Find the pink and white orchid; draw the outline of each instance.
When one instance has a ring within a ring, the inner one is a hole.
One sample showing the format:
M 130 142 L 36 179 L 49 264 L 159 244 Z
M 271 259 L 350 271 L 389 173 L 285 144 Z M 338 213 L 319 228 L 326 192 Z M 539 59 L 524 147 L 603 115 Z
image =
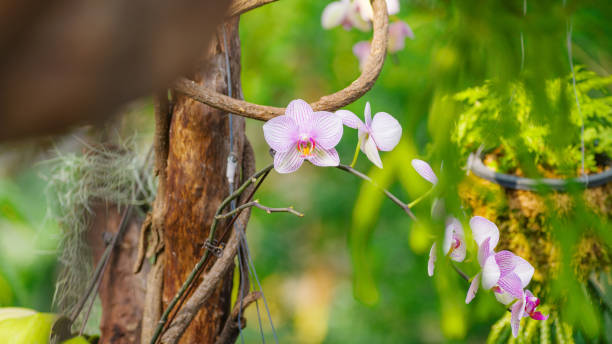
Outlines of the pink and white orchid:
M 478 245 L 478 260 L 482 270 L 473 278 L 466 297 L 466 303 L 469 303 L 474 297 L 480 284 L 486 289 L 493 289 L 498 300 L 503 303 L 509 300 L 521 298 L 523 294 L 523 290 L 529 283 L 534 273 L 534 269 L 532 265 L 522 258 L 509 251 L 503 251 L 496 253 L 494 250 L 499 241 L 499 231 L 496 225 L 492 222 L 483 217 L 475 216 L 470 221 L 470 225 L 474 239 Z
M 299 99 L 291 101 L 285 110 L 285 115 L 273 118 L 263 125 L 264 136 L 266 141 L 276 152 L 274 156 L 274 169 L 280 173 L 290 173 L 295 171 L 300 167 L 304 160 L 308 160 L 316 166 L 339 166 L 339 157 L 335 147 L 341 139 L 343 131 L 342 120 L 332 113 L 323 111 L 314 112 L 308 103 Z
M 438 184 L 438 178 L 431 167 L 428 163 L 422 160 L 418 159 L 412 159 L 411 163 L 416 172 L 422 177 L 426 180 L 434 185 Z
M 393 54 L 405 48 L 405 38 L 408 37 L 414 40 L 414 33 L 407 23 L 401 21 L 397 21 L 389 25 L 389 33 L 387 47 L 387 52 Z M 369 55 L 371 44 L 369 41 L 360 41 L 353 46 L 353 53 L 357 58 L 359 62 L 359 67 L 362 71 Z
M 372 21 L 373 17 L 373 9 L 371 5 L 370 0 L 354 0 L 357 6 L 360 14 L 363 19 L 367 21 Z M 388 14 L 391 15 L 397 14 L 399 12 L 400 8 L 399 0 L 386 0 L 386 3 Z
M 376 113 L 372 120 L 370 103 L 367 101 L 364 112 L 365 118 L 365 123 L 360 120 L 355 114 L 347 110 L 338 110 L 335 114 L 341 119 L 343 124 L 347 126 L 358 130 L 359 144 L 362 152 L 364 152 L 370 161 L 380 168 L 384 167 L 378 151 L 392 151 L 399 142 L 402 132 L 402 128 L 398 121 L 388 113 L 382 112 Z
M 397 21 L 390 24 L 388 30 L 389 32 L 387 48 L 388 53 L 394 53 L 404 49 L 405 45 L 405 38 L 407 37 L 414 40 L 414 34 L 412 30 L 408 24 L 402 21 Z
M 462 262 L 466 256 L 466 250 L 465 237 L 461 223 L 455 217 L 449 216 L 446 222 L 445 233 L 443 243 L 443 251 L 452 261 Z M 428 275 L 431 277 L 434 273 L 434 265 L 437 258 L 436 255 L 436 243 L 434 243 L 430 250 L 428 265 Z
M 362 18 L 359 11 L 359 7 L 356 3 L 349 0 L 341 0 L 332 2 L 326 6 L 322 14 L 321 21 L 323 28 L 328 29 L 341 25 L 347 30 L 349 30 L 353 27 L 363 31 L 366 31 L 370 29 L 370 23 Z
M 512 333 L 514 337 L 517 337 L 520 326 L 520 322 L 522 318 L 526 317 L 530 317 L 535 320 L 547 320 L 549 316 L 547 314 L 546 316 L 536 310 L 540 302 L 540 300 L 536 297 L 527 289 L 520 298 L 518 298 L 511 308 L 511 323 Z

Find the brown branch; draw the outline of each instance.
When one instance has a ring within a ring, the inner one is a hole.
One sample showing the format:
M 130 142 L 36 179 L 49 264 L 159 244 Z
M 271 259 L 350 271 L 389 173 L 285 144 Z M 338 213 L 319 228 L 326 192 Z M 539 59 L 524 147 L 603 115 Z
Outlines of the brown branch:
M 269 3 L 277 1 L 278 0 L 234 0 L 230 5 L 226 15 L 229 17 L 239 15 Z
M 240 330 L 246 327 L 246 319 L 241 316 L 239 329 L 238 317 L 242 315 L 247 307 L 261 297 L 263 293 L 255 291 L 247 295 L 241 300 L 237 300 L 230 316 L 227 320 L 221 333 L 215 342 L 215 344 L 234 344 L 240 333 Z
M 293 214 L 302 218 L 303 214 L 293 209 L 293 207 L 277 208 L 273 208 L 265 206 L 260 204 L 258 200 L 257 200 L 243 204 L 235 209 L 229 212 L 222 214 L 216 216 L 217 219 L 221 219 L 229 217 L 247 208 L 254 207 L 261 209 L 265 211 L 269 214 L 275 212 L 285 212 Z
M 386 51 L 388 36 L 388 16 L 385 0 L 371 0 L 374 14 L 373 22 L 374 30 L 370 53 L 361 75 L 347 87 L 335 93 L 321 97 L 318 101 L 310 104 L 314 111 L 335 111 L 359 99 L 372 88 L 382 69 L 386 55 Z M 284 114 L 285 108 L 260 105 L 232 98 L 205 87 L 185 78 L 180 78 L 173 85 L 175 90 L 195 100 L 230 113 L 259 120 L 266 121 L 274 117 Z
M 195 316 L 215 290 L 220 280 L 226 275 L 228 271 L 234 267 L 234 259 L 238 249 L 239 240 L 237 232 L 233 232 L 225 248 L 221 257 L 214 264 L 209 272 L 204 276 L 202 281 L 192 295 L 178 312 L 163 336 L 161 342 L 171 344 L 177 343 Z

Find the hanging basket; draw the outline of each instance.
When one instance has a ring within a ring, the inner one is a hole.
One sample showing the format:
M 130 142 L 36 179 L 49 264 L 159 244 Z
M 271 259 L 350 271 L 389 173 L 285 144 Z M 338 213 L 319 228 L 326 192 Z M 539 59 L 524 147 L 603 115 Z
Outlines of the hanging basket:
M 589 188 L 601 186 L 606 184 L 612 180 L 612 167 L 600 173 L 585 175 L 577 178 L 561 179 L 550 178 L 534 179 L 496 172 L 485 166 L 479 153 L 471 153 L 468 158 L 468 170 L 472 172 L 479 177 L 500 185 L 505 188 L 517 190 L 527 190 L 532 191 L 536 190 L 541 186 L 545 186 L 556 191 L 565 191 L 568 184 L 577 184 L 581 185 L 585 188 Z

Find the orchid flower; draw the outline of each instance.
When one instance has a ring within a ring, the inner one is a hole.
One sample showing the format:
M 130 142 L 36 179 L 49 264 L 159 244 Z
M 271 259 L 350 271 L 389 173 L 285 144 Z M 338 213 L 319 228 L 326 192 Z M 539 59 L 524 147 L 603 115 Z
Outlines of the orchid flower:
M 371 5 L 370 0 L 355 0 L 355 4 L 357 5 L 359 12 L 364 21 L 372 21 L 373 17 L 373 9 Z M 386 0 L 387 10 L 389 15 L 393 15 L 399 13 L 400 7 L 399 0 Z
M 403 50 L 405 46 L 405 38 L 407 37 L 414 40 L 414 34 L 412 30 L 408 24 L 402 21 L 397 21 L 391 24 L 390 23 L 388 30 L 389 34 L 388 39 L 388 47 L 387 49 L 388 53 L 394 53 L 398 51 Z
M 347 30 L 349 30 L 354 27 L 362 31 L 366 31 L 370 29 L 370 23 L 362 18 L 358 9 L 358 5 L 356 3 L 349 0 L 342 0 L 338 1 L 334 1 L 327 5 L 322 14 L 321 21 L 323 28 L 328 29 L 341 25 Z
M 372 120 L 371 111 L 369 102 L 367 102 L 364 111 L 365 119 L 365 123 L 360 120 L 355 114 L 347 110 L 340 110 L 336 111 L 336 115 L 341 119 L 343 124 L 347 126 L 358 130 L 358 134 L 359 140 L 354 160 L 352 166 L 355 163 L 359 148 L 364 152 L 370 161 L 380 168 L 383 167 L 381 159 L 378 151 L 389 151 L 393 150 L 400 140 L 402 132 L 401 126 L 397 120 L 389 114 L 384 112 L 376 113 Z
M 436 175 L 430 165 L 426 162 L 422 160 L 418 159 L 412 159 L 411 163 L 416 172 L 422 177 L 426 180 L 434 185 L 438 184 L 438 179 Z
M 535 320 L 547 320 L 549 316 L 547 314 L 546 316 L 535 310 L 541 301 L 536 297 L 527 289 L 520 298 L 512 305 L 511 310 L 511 323 L 512 333 L 514 337 L 517 337 L 521 319 L 524 317 L 530 317 Z
M 466 250 L 465 237 L 461 223 L 455 217 L 449 216 L 446 222 L 445 232 L 443 244 L 443 252 L 454 261 L 461 262 L 466 258 Z M 436 242 L 431 247 L 428 264 L 428 275 L 433 277 L 434 270 L 434 266 L 436 259 Z
M 414 40 L 414 34 L 408 24 L 402 21 L 398 21 L 389 25 L 389 33 L 387 47 L 387 51 L 390 53 L 395 53 L 405 48 L 405 38 L 408 37 Z M 357 58 L 359 62 L 359 67 L 362 71 L 364 67 L 370 52 L 371 44 L 369 41 L 360 41 L 353 46 L 353 53 Z
M 470 221 L 470 226 L 475 240 L 478 245 L 478 260 L 482 270 L 473 278 L 466 297 L 466 303 L 471 302 L 477 292 L 480 282 L 485 289 L 493 289 L 498 300 L 503 303 L 508 300 L 522 298 L 523 294 L 523 290 L 529 283 L 534 273 L 534 269 L 532 265 L 522 258 L 509 251 L 501 251 L 497 253 L 494 250 L 499 241 L 499 231 L 496 225 L 492 222 L 480 216 L 474 216 Z
M 285 115 L 276 117 L 270 120 L 263 125 L 264 136 L 266 141 L 276 152 L 274 156 L 274 169 L 280 173 L 290 173 L 295 171 L 300 167 L 304 160 L 308 160 L 313 164 L 319 166 L 339 166 L 339 157 L 335 147 L 341 139 L 343 131 L 342 120 L 332 113 L 323 111 L 314 112 L 308 103 L 300 99 L 290 102 L 285 111 Z

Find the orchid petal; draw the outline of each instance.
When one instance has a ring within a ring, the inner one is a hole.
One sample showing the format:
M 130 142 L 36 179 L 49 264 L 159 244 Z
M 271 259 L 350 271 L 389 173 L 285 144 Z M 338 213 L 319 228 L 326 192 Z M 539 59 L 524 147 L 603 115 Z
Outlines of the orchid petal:
M 314 117 L 314 113 L 311 107 L 308 103 L 303 100 L 298 99 L 290 102 L 285 110 L 285 114 L 293 119 L 297 125 L 299 129 L 299 134 L 310 134 Z
M 352 49 L 353 53 L 357 58 L 359 62 L 359 67 L 362 71 L 368 58 L 370 54 L 371 44 L 369 41 L 360 41 L 355 44 Z
M 535 271 L 534 267 L 531 264 L 521 257 L 515 255 L 514 259 L 515 263 L 514 273 L 520 278 L 522 288 L 525 288 L 530 282 L 532 278 Z
M 359 10 L 359 4 L 353 3 L 350 8 L 347 14 L 347 19 L 345 22 L 349 25 L 344 25 L 345 29 L 350 29 L 351 26 L 365 32 L 369 31 L 371 28 L 371 22 L 363 19 Z
M 356 129 L 366 130 L 365 127 L 364 123 L 352 112 L 347 110 L 339 110 L 335 112 L 335 116 L 336 115 L 341 118 L 343 124 L 351 128 Z
M 446 221 L 445 228 L 445 233 L 443 243 L 443 252 L 447 253 L 451 250 L 451 246 L 455 243 L 454 242 L 455 237 L 463 238 L 463 231 L 461 227 L 461 223 L 453 216 L 449 216 Z
M 391 15 L 397 14 L 400 10 L 400 5 L 399 0 L 386 0 L 387 10 L 388 10 L 388 14 Z
M 323 28 L 328 29 L 338 26 L 344 21 L 350 8 L 350 3 L 347 1 L 335 1 L 327 5 L 322 13 L 321 22 Z
M 494 223 L 483 217 L 479 216 L 474 216 L 470 221 L 470 227 L 471 227 L 474 239 L 479 246 L 483 243 L 486 238 L 491 238 L 489 245 L 492 251 L 497 245 L 499 241 L 499 231 L 497 227 Z
M 364 112 L 365 124 L 367 128 L 371 128 L 372 120 L 371 113 L 371 109 L 369 101 L 368 103 L 367 101 L 364 110 Z
M 516 298 L 521 298 L 523 295 L 523 289 L 521 286 L 521 281 L 519 277 L 514 273 L 510 273 L 503 277 L 499 278 L 497 283 L 501 289 L 507 292 L 511 295 Z
M 319 111 L 314 113 L 314 121 L 311 133 L 312 137 L 318 146 L 324 149 L 330 149 L 335 147 L 339 142 L 343 133 L 342 119 L 330 112 Z
M 508 293 L 502 290 L 502 292 L 494 292 L 495 297 L 497 300 L 499 302 L 505 305 L 507 305 L 509 304 L 516 299 L 516 298 L 511 295 Z
M 431 167 L 428 163 L 422 160 L 418 159 L 412 159 L 411 163 L 416 172 L 422 177 L 434 185 L 436 185 L 438 181 L 438 179 Z
M 514 270 L 516 266 L 516 261 L 514 260 L 515 254 L 507 250 L 503 250 L 495 254 L 495 258 L 498 265 L 500 269 L 501 276 L 504 276 Z
M 361 135 L 361 149 L 366 155 L 371 162 L 379 168 L 383 168 L 383 166 L 378 150 L 374 141 L 370 135 L 366 133 Z
M 479 288 L 481 278 L 481 274 L 479 272 L 478 274 L 474 276 L 471 283 L 466 296 L 465 303 L 468 304 L 472 301 Z
M 434 272 L 434 265 L 437 258 L 436 255 L 436 244 L 434 243 L 431 248 L 430 250 L 428 262 L 428 274 L 430 277 L 433 276 Z
M 388 49 L 389 53 L 394 53 L 404 49 L 405 45 L 405 38 L 409 37 L 414 40 L 414 34 L 408 24 L 402 21 L 398 21 L 389 25 L 389 32 Z
M 293 149 L 286 152 L 277 152 L 274 156 L 274 166 L 275 170 L 279 173 L 290 173 L 296 171 L 302 164 L 304 159 L 300 153 L 297 149 Z
M 337 151 L 333 148 L 329 149 L 324 149 L 320 147 L 315 147 L 312 154 L 307 159 L 313 164 L 319 166 L 338 166 L 340 161 Z
M 512 333 L 515 338 L 518 336 L 519 326 L 520 328 L 520 322 L 523 316 L 524 310 L 524 305 L 525 299 L 523 295 L 516 303 L 512 305 L 511 310 L 511 323 Z
M 373 10 L 370 3 L 370 0 L 355 0 L 355 4 L 357 4 L 359 12 L 364 21 L 371 21 L 373 17 Z
M 478 261 L 480 266 L 483 267 L 487 259 L 492 253 L 490 247 L 490 238 L 488 238 L 479 246 L 478 251 Z M 500 274 L 501 276 L 501 272 L 500 270 Z
M 458 262 L 462 262 L 466 256 L 466 245 L 465 238 L 462 226 L 459 220 L 454 217 L 450 216 L 447 220 L 447 229 L 450 225 L 453 229 L 453 241 L 458 240 L 459 246 L 454 248 L 450 254 L 451 259 Z
M 398 121 L 388 113 L 382 112 L 378 112 L 374 117 L 371 124 L 371 134 L 379 150 L 384 151 L 392 151 L 401 139 L 402 132 L 402 128 Z
M 269 146 L 277 152 L 285 152 L 293 148 L 296 142 L 297 126 L 293 119 L 287 116 L 279 116 L 269 120 L 263 125 L 264 137 Z
M 498 265 L 495 261 L 495 257 L 492 255 L 486 259 L 482 271 L 482 286 L 486 289 L 490 289 L 494 287 L 498 282 L 500 277 L 500 273 Z
M 537 320 L 547 320 L 549 317 L 549 315 L 543 315 L 541 312 L 537 311 L 535 312 L 534 312 L 529 315 L 532 319 Z

